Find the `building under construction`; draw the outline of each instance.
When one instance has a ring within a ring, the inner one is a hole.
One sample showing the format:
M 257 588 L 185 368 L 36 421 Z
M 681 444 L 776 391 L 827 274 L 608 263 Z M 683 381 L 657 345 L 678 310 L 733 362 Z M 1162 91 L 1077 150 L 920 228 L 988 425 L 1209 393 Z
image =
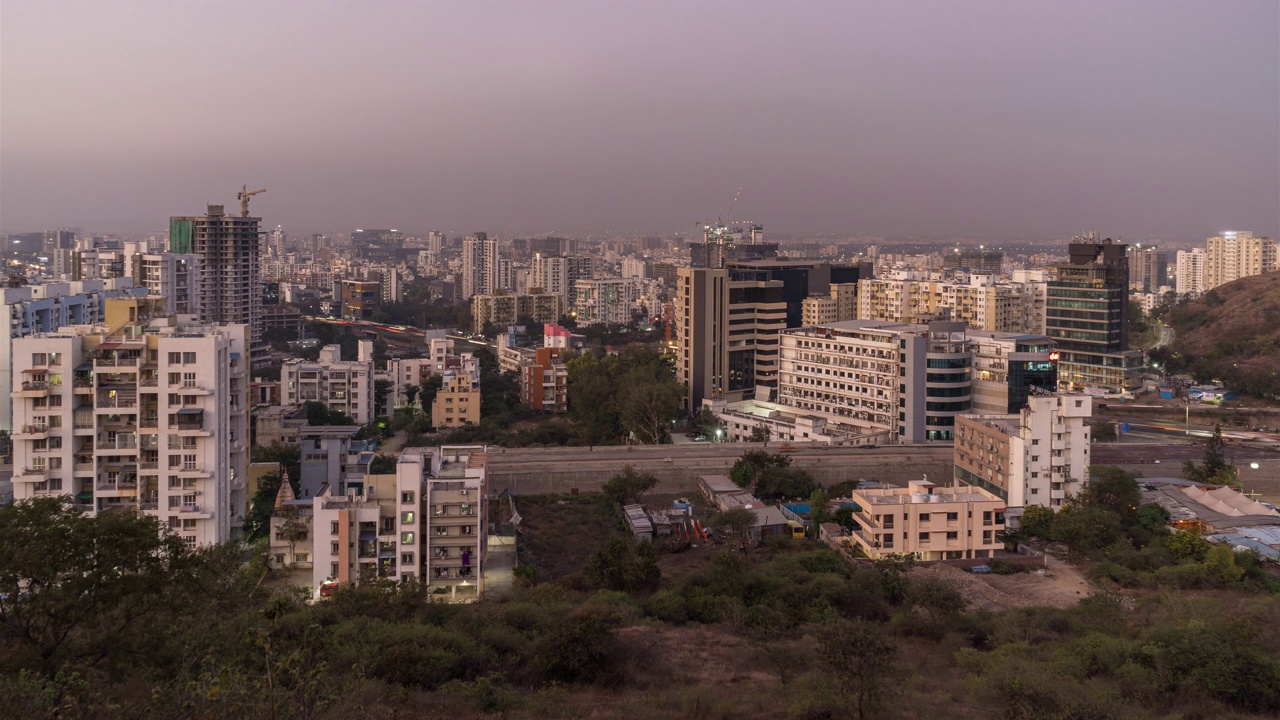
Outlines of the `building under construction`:
M 173 253 L 195 253 L 203 257 L 203 274 L 199 290 L 203 299 L 201 303 L 204 321 L 222 324 L 248 324 L 251 329 L 251 351 L 255 357 L 263 350 L 261 315 L 262 294 L 260 280 L 260 218 L 247 216 L 247 202 L 242 201 L 243 211 L 241 217 L 225 214 L 223 205 L 209 205 L 205 216 L 171 217 L 169 251 Z

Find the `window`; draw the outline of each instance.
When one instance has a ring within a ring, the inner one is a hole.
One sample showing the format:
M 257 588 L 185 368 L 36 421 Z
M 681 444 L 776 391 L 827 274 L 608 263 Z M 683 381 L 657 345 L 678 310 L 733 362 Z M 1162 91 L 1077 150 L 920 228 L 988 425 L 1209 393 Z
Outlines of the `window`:
M 402 513 L 401 522 L 405 524 L 411 524 L 414 522 L 415 514 L 413 511 L 406 511 Z
M 331 563 L 331 570 L 330 577 L 335 579 L 338 575 L 339 571 L 339 567 L 338 563 Z
M 1038 445 L 1039 443 L 1039 439 L 1033 439 L 1032 441 L 1032 445 Z
M 402 504 L 412 504 L 414 501 L 414 493 L 411 491 L 402 492 Z
M 930 540 L 930 533 L 926 532 L 920 532 L 919 535 L 919 543 L 928 543 Z
M 946 514 L 946 518 L 948 522 L 958 521 L 958 512 L 950 512 Z
M 196 364 L 197 361 L 195 352 L 182 352 L 182 358 L 183 364 Z
M 988 526 L 992 524 L 992 511 L 983 511 L 983 524 Z
M 32 365 L 37 367 L 41 366 L 45 366 L 47 363 L 47 357 L 46 353 L 33 353 L 32 358 Z
M 983 531 L 983 543 L 988 544 L 992 542 L 992 531 Z
M 930 522 L 930 513 L 921 513 L 919 516 L 919 523 L 926 523 Z
M 337 542 L 331 542 L 331 554 L 335 555 L 339 553 L 340 549 L 340 544 Z
M 401 565 L 408 565 L 410 566 L 414 564 L 414 553 L 402 553 L 401 558 Z
M 49 352 L 48 355 L 48 365 L 53 366 L 60 366 L 62 363 L 62 353 L 58 352 Z
M 181 353 L 177 352 L 168 352 L 167 355 L 169 364 L 181 364 Z
M 473 526 L 468 525 L 461 528 L 461 534 L 466 535 L 470 535 L 474 534 L 474 530 Z
M 336 522 L 331 522 L 331 535 L 339 535 L 339 523 L 335 521 Z
M 958 540 L 958 532 L 954 531 L 949 531 L 946 535 L 946 540 Z
M 401 532 L 401 540 L 402 544 L 409 545 L 413 544 L 415 540 L 415 534 L 412 532 Z
M 1031 461 L 1034 462 L 1038 462 L 1039 460 L 1039 456 L 1037 455 L 1032 455 L 1031 457 Z

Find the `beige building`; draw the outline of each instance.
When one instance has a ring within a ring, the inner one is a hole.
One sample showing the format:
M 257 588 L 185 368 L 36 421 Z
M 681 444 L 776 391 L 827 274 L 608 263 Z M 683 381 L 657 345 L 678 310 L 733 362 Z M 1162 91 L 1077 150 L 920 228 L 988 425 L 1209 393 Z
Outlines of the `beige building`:
M 1206 243 L 1205 276 L 1206 289 L 1211 289 L 1238 279 L 1277 270 L 1277 241 L 1264 237 L 1255 237 L 1252 232 L 1242 232 L 1228 231 L 1219 236 L 1209 238 Z
M 974 487 L 940 488 L 926 481 L 917 481 L 904 488 L 864 489 L 852 491 L 851 498 L 861 509 L 853 515 L 859 527 L 851 533 L 852 542 L 871 559 L 896 554 L 910 554 L 920 561 L 992 557 L 1004 546 L 999 536 L 1004 527 L 1005 501 L 987 491 Z
M 858 283 L 831 283 L 830 288 L 830 294 L 836 305 L 836 316 L 834 321 L 841 321 L 857 319 L 858 305 Z
M 471 298 L 473 318 L 473 331 L 479 334 L 487 324 L 503 327 L 517 324 L 520 320 L 529 319 L 536 323 L 557 323 L 567 312 L 566 297 L 557 294 L 543 293 L 533 295 L 527 294 L 477 295 Z
M 443 383 L 432 404 L 432 425 L 436 428 L 454 428 L 469 424 L 480 424 L 480 393 L 478 384 L 469 373 L 448 371 L 444 374 Z
M 355 360 L 342 360 L 340 345 L 330 345 L 322 348 L 317 361 L 312 362 L 296 358 L 284 361 L 281 370 L 282 403 L 288 405 L 305 403 L 311 401 L 324 403 L 330 410 L 345 413 L 361 426 L 373 420 L 374 363 L 372 357 L 373 341 L 361 340 L 359 344 L 359 357 Z
M 858 318 L 888 322 L 923 323 L 938 319 L 962 321 L 971 329 L 1001 332 L 1043 332 L 1043 300 L 1037 313 L 1037 299 L 1044 297 L 1034 282 L 996 282 L 992 275 L 973 274 L 964 282 L 942 280 L 921 272 L 900 272 L 894 278 L 861 280 L 858 284 Z

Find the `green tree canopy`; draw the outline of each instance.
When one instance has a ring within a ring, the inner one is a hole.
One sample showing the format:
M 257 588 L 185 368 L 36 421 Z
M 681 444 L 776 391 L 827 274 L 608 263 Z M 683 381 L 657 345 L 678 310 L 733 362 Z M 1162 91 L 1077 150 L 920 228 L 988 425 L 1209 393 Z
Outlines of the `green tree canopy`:
M 747 450 L 734 464 L 730 471 L 730 478 L 741 487 L 751 487 L 758 481 L 761 471 L 768 467 L 788 468 L 791 462 L 790 458 L 782 454 L 772 454 L 762 450 Z
M 798 468 L 770 466 L 761 470 L 754 493 L 759 499 L 768 501 L 807 498 L 817 489 L 817 484 L 809 472 Z
M 603 487 L 603 492 L 614 503 L 621 506 L 631 504 L 638 503 L 643 495 L 656 487 L 658 480 L 652 473 L 644 472 L 638 472 L 628 463 L 622 471 L 614 475 Z

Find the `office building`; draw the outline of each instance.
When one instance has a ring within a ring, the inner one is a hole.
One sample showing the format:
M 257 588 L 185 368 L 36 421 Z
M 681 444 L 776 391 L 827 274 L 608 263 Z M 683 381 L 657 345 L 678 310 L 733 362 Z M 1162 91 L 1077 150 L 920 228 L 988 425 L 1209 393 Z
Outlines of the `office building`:
M 1206 267 L 1207 251 L 1201 247 L 1188 251 L 1178 251 L 1176 255 L 1175 290 L 1179 296 L 1197 296 L 1206 290 Z
M 802 326 L 810 326 L 835 322 L 839 320 L 836 299 L 829 295 L 813 295 L 806 298 L 802 304 Z
M 855 285 L 872 276 L 872 268 L 868 263 L 840 264 L 802 260 L 792 260 L 769 257 L 755 260 L 733 260 L 726 265 L 732 281 L 781 281 L 783 289 L 783 299 L 786 305 L 786 328 L 803 326 L 803 300 L 811 295 L 831 294 L 833 285 Z
M 375 281 L 343 280 L 338 283 L 339 289 L 338 297 L 340 302 L 339 314 L 343 319 L 352 320 L 369 320 L 381 306 L 382 300 L 382 288 L 380 283 Z
M 1238 279 L 1277 270 L 1277 241 L 1264 237 L 1255 237 L 1252 232 L 1228 231 L 1219 236 L 1209 238 L 1206 243 L 1205 276 L 1206 291 Z
M 322 348 L 316 362 L 295 358 L 285 360 L 281 368 L 281 388 L 282 402 L 287 405 L 302 404 L 308 402 L 321 402 L 332 411 L 341 412 L 352 418 L 357 425 L 365 425 L 373 420 L 373 402 L 374 372 L 372 354 L 372 341 L 362 340 L 359 344 L 359 357 L 355 360 L 341 360 L 341 346 L 331 345 Z
M 1056 342 L 1060 357 L 1058 369 L 1060 387 L 1069 390 L 1088 388 L 1112 392 L 1122 392 L 1140 386 L 1143 357 L 1141 351 L 1130 351 L 1126 320 L 1128 313 L 1129 275 L 1126 245 L 1092 235 L 1074 238 L 1069 247 L 1069 263 L 1058 267 L 1056 279 L 1047 284 L 1046 334 Z
M 1128 248 L 1130 273 L 1130 290 L 1141 293 L 1157 293 L 1160 288 L 1171 285 L 1168 274 L 1168 253 L 1154 246 L 1143 247 L 1139 244 Z
M 227 324 L 247 324 L 251 330 L 251 352 L 256 356 L 267 351 L 262 341 L 261 310 L 262 303 L 260 269 L 260 217 L 226 215 L 223 205 L 209 205 L 205 216 L 170 217 L 169 253 L 201 255 L 203 276 L 201 284 L 203 320 L 210 323 Z
M 906 553 L 921 561 L 994 557 L 1003 547 L 1002 532 L 1005 526 L 1005 501 L 978 487 L 939 487 L 926 481 L 910 482 L 907 488 L 857 489 L 851 492 L 851 499 L 861 510 L 852 515 L 858 526 L 851 534 L 851 540 L 867 557 L 876 558 Z
M 404 234 L 396 229 L 357 229 L 352 235 L 352 246 L 360 257 L 370 260 L 386 262 L 395 262 L 404 245 Z
M 942 269 L 947 270 L 965 270 L 975 273 L 999 274 L 1003 271 L 1004 253 L 1000 251 L 989 251 L 984 248 L 957 248 L 952 252 L 942 253 Z
M 486 233 L 478 232 L 463 239 L 462 293 L 466 299 L 478 295 L 493 295 L 499 287 L 498 269 L 499 263 L 498 243 L 496 239 L 490 239 Z
M 1092 398 L 1084 395 L 1067 395 L 1050 392 L 1038 392 L 1030 396 L 1019 412 L 1001 415 L 962 415 L 957 421 L 955 444 L 955 480 L 961 484 L 979 487 L 1007 502 L 1011 518 L 1020 517 L 1025 506 L 1038 505 L 1058 509 L 1070 497 L 1082 492 L 1090 463 L 1090 430 L 1086 422 L 1092 416 Z
M 199 325 L 174 317 L 148 317 L 148 300 L 109 300 L 105 324 L 79 325 L 14 341 L 14 496 L 17 501 L 43 496 L 67 496 L 91 514 L 134 508 L 153 516 L 191 546 L 211 545 L 239 536 L 246 506 L 245 483 L 248 459 L 248 327 L 244 325 Z
M 1057 387 L 1057 366 L 1058 358 L 1053 341 L 1045 335 L 1028 335 L 969 330 L 968 336 L 973 345 L 973 412 L 1000 415 L 1019 412 L 1035 391 L 1054 391 Z
M 778 402 L 798 409 L 820 414 L 853 436 L 886 433 L 893 442 L 909 444 L 952 440 L 955 416 L 971 410 L 972 390 L 972 353 L 963 322 L 938 321 L 924 326 L 857 320 L 783 331 L 781 338 Z
M 778 243 L 764 243 L 763 238 L 763 229 L 759 225 L 747 229 L 736 227 L 731 228 L 720 222 L 704 226 L 702 241 L 690 243 L 691 266 L 695 268 L 724 269 L 731 262 L 756 260 L 776 257 L 778 248 Z

